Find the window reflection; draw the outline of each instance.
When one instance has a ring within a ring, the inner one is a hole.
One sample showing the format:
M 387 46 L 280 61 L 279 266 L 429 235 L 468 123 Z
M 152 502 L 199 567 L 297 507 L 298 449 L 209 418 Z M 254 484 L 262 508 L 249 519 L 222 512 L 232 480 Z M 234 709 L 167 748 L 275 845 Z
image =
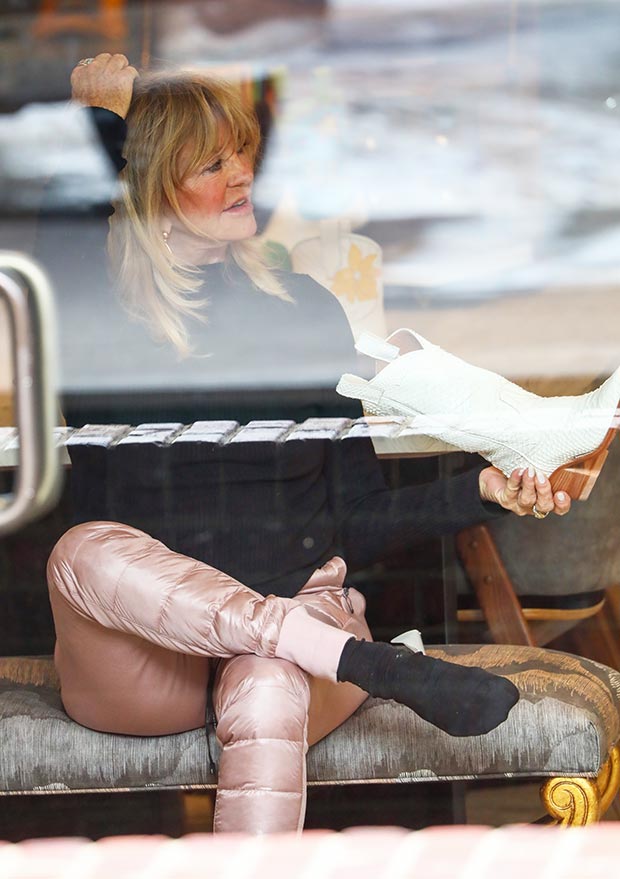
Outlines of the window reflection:
M 383 337 L 396 327 L 409 326 L 467 360 L 496 370 L 543 394 L 578 394 L 597 386 L 619 363 L 616 292 L 619 227 L 617 10 L 605 2 L 422 0 L 264 0 L 260 2 L 12 2 L 4 15 L 0 44 L 9 63 L 0 86 L 1 244 L 35 254 L 52 275 L 61 312 L 64 412 L 69 424 L 163 422 L 173 432 L 192 422 L 216 419 L 234 426 L 254 418 L 302 421 L 309 416 L 356 417 L 360 409 L 333 393 L 342 372 L 373 373 L 371 360 L 351 366 L 351 345 L 329 305 L 295 320 L 295 332 L 274 312 L 290 307 L 276 296 L 265 324 L 250 300 L 230 296 L 231 284 L 202 261 L 211 284 L 194 293 L 205 298 L 209 324 L 184 313 L 192 350 L 180 352 L 158 322 L 129 319 L 139 308 L 120 297 L 105 251 L 111 202 L 117 205 L 111 225 L 120 254 L 129 235 L 114 155 L 92 116 L 67 102 L 74 63 L 106 51 L 124 53 L 141 72 L 174 73 L 181 68 L 222 77 L 237 89 L 243 107 L 255 109 L 262 136 L 252 193 L 258 238 L 274 271 L 306 273 L 340 300 L 354 336 L 368 329 Z M 605 472 L 612 474 L 587 508 L 576 504 L 568 519 L 543 532 L 535 521 L 500 523 L 491 530 L 520 601 L 544 644 L 596 610 L 616 576 L 617 528 L 613 517 L 616 447 Z M 476 566 L 463 572 L 455 553 L 433 546 L 414 559 L 419 594 L 381 593 L 375 581 L 395 574 L 376 567 L 360 572 L 377 630 L 384 638 L 402 617 L 429 616 L 443 636 L 443 611 L 429 606 L 452 588 L 452 633 L 466 640 L 497 638 L 471 592 Z M 166 509 L 165 536 L 173 533 L 186 513 L 170 505 L 170 488 L 156 461 L 147 477 L 162 495 L 140 512 L 152 532 L 162 527 L 161 505 Z M 160 212 L 148 218 L 157 223 L 159 271 L 169 269 L 167 249 L 194 262 Z M 422 481 L 436 474 L 436 461 L 383 465 L 395 483 Z M 0 425 L 11 423 L 10 376 L 0 310 Z M 130 521 L 135 499 L 118 473 L 98 486 Z M 227 131 L 213 165 L 192 168 L 195 196 L 203 173 L 244 148 Z M 598 657 L 617 666 L 618 613 L 608 601 L 606 654 Z M 598 636 L 584 637 L 582 628 L 571 649 L 588 654 Z M 85 510 L 102 511 L 90 484 L 83 488 Z M 136 442 L 132 471 L 137 480 L 147 457 Z M 570 591 L 569 616 L 560 621 L 558 608 Z M 303 535 L 302 548 L 313 551 L 320 536 Z M 201 485 L 191 484 L 196 509 L 202 504 Z M 193 215 L 190 198 L 182 203 L 185 215 Z M 269 336 L 270 356 L 261 354 Z

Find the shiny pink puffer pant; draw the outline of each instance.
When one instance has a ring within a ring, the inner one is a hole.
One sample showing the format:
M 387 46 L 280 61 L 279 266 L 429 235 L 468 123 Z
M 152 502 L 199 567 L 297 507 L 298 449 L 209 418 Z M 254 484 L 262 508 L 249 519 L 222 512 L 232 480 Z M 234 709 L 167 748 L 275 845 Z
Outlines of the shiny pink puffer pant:
M 136 735 L 161 735 L 203 726 L 211 659 L 219 659 L 214 688 L 218 740 L 222 744 L 215 815 L 215 831 L 278 832 L 302 829 L 305 810 L 305 757 L 307 748 L 344 722 L 366 698 L 366 693 L 354 686 L 334 681 L 341 648 L 350 636 L 371 639 L 364 617 L 364 599 L 354 590 L 349 591 L 352 613 L 343 590 L 346 565 L 336 557 L 316 571 L 294 599 L 260 595 L 215 568 L 174 552 L 137 529 L 111 522 L 93 522 L 71 528 L 56 545 L 48 563 L 48 581 L 57 637 L 55 656 L 65 710 L 74 720 L 95 730 Z

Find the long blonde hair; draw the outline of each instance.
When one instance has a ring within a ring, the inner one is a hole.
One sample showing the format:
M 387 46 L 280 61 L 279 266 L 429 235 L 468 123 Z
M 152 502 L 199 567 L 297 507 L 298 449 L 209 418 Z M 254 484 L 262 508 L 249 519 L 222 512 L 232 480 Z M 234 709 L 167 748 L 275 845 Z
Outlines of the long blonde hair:
M 146 322 L 157 337 L 172 342 L 182 356 L 190 353 L 189 337 L 185 319 L 192 316 L 206 322 L 206 300 L 192 296 L 203 284 L 198 267 L 175 261 L 162 236 L 162 218 L 172 210 L 187 227 L 198 236 L 202 233 L 182 214 L 176 194 L 185 177 L 217 158 L 221 151 L 221 130 L 224 125 L 231 146 L 245 149 L 254 161 L 260 144 L 260 131 L 255 115 L 243 105 L 238 90 L 232 85 L 192 71 L 170 75 L 146 75 L 136 80 L 132 102 L 127 119 L 128 133 L 125 150 L 127 164 L 121 175 L 122 192 L 110 221 L 108 248 L 112 266 L 124 305 L 132 315 Z M 292 299 L 263 259 L 261 245 L 255 239 L 230 243 L 228 250 L 229 255 L 261 291 L 285 299 Z

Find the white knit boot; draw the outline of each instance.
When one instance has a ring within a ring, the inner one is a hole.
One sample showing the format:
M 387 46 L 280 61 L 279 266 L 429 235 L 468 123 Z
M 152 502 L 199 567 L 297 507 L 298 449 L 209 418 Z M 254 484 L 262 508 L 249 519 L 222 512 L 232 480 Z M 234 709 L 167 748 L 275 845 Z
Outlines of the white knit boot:
M 363 334 L 356 345 L 358 351 L 389 363 L 370 381 L 348 374 L 343 375 L 337 387 L 339 394 L 361 400 L 366 411 L 379 415 L 413 416 L 411 428 L 420 434 L 432 436 L 466 451 L 479 453 L 506 475 L 519 468 L 533 468 L 536 472 L 550 477 L 554 491 L 564 490 L 573 498 L 586 499 L 607 455 L 606 449 L 615 434 L 614 418 L 620 397 L 620 367 L 596 390 L 583 395 L 545 398 L 527 391 L 493 372 L 473 366 L 432 344 L 411 330 L 397 330 L 409 333 L 422 348 L 400 356 L 398 347 L 369 334 Z

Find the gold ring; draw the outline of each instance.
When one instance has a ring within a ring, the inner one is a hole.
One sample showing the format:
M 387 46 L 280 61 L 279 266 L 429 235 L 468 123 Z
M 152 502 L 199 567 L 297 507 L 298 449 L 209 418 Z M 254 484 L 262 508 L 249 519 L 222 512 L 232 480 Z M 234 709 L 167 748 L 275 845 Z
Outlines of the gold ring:
M 95 59 L 93 58 L 84 58 L 86 59 L 82 59 L 78 62 L 78 66 L 87 66 L 92 63 L 93 63 Z
M 536 504 L 534 504 L 532 508 L 532 512 L 534 517 L 537 519 L 542 519 L 546 518 L 549 514 L 549 511 L 543 512 L 539 511 L 536 506 Z

